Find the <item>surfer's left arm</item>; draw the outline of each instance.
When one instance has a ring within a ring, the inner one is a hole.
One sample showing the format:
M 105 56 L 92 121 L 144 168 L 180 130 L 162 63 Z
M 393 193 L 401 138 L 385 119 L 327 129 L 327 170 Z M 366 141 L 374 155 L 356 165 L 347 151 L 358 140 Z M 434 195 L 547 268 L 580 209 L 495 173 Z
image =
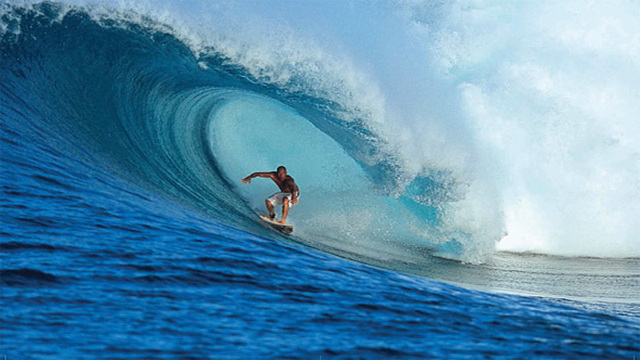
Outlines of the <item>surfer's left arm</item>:
M 241 181 L 243 184 L 247 184 L 251 182 L 251 179 L 257 177 L 274 178 L 274 176 L 272 172 L 255 172 L 250 175 L 241 180 Z

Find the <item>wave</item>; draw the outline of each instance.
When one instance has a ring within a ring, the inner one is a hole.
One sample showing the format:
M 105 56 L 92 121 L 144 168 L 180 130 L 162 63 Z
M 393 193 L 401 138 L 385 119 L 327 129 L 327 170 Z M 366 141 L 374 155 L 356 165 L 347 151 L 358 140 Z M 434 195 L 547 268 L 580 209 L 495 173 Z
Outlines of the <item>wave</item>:
M 0 243 L 0 249 L 7 252 L 12 251 L 16 251 L 27 250 L 32 251 L 36 250 L 49 251 L 53 252 L 54 251 L 65 251 L 66 249 L 59 247 L 52 246 L 47 244 L 37 243 L 32 243 L 18 242 L 12 241 L 10 242 L 6 242 Z
M 23 269 L 6 269 L 0 270 L 0 283 L 4 286 L 47 286 L 60 283 L 59 279 L 54 275 L 38 270 L 25 268 Z
M 577 256 L 640 256 L 631 215 L 640 207 L 638 132 L 630 114 L 638 106 L 625 95 L 634 91 L 634 77 L 602 76 L 595 62 L 583 62 L 574 70 L 567 63 L 593 52 L 628 69 L 635 65 L 633 46 L 602 48 L 581 43 L 585 37 L 610 34 L 607 28 L 593 34 L 576 23 L 569 28 L 553 28 L 541 34 L 532 32 L 543 25 L 528 18 L 533 4 L 494 8 L 489 2 L 471 10 L 458 4 L 337 4 L 313 3 L 303 9 L 297 5 L 216 3 L 194 1 L 185 6 L 171 3 L 100 5 L 77 2 L 48 2 L 1 6 L 3 114 L 28 130 L 42 132 L 42 140 L 95 166 L 115 171 L 123 177 L 234 226 L 251 230 L 264 197 L 274 190 L 272 184 L 256 181 L 250 186 L 239 185 L 239 178 L 285 164 L 302 188 L 303 199 L 292 217 L 298 240 L 319 247 L 383 258 L 393 248 L 480 263 L 497 249 Z M 518 23 L 538 45 L 522 46 L 511 34 Z M 474 30 L 505 21 L 496 39 Z M 576 88 L 578 72 L 592 81 L 586 92 Z M 545 43 L 546 36 L 556 39 L 556 44 Z M 596 10 L 580 8 L 589 17 Z M 515 16 L 521 23 L 500 16 Z M 558 33 L 572 28 L 563 38 Z M 605 110 L 618 103 L 613 113 Z M 375 27 L 375 36 L 365 30 Z

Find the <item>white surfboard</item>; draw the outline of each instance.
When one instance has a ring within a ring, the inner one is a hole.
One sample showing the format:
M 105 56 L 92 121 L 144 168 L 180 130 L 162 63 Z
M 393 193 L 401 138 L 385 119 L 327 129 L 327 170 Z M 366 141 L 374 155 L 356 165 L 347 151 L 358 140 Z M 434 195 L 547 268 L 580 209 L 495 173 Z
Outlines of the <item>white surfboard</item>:
M 292 233 L 294 228 L 293 225 L 285 224 L 283 224 L 276 222 L 265 216 L 260 215 L 261 220 L 269 226 L 277 231 L 278 231 L 284 234 L 288 235 Z

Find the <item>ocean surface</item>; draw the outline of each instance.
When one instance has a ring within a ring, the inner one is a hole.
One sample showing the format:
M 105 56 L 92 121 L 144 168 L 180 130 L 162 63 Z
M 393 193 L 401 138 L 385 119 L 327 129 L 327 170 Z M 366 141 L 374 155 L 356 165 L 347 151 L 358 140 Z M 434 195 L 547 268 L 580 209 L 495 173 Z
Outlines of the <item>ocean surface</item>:
M 0 359 L 640 359 L 640 139 L 639 4 L 635 2 L 473 1 L 265 1 L 12 1 L 0 0 L 0 236 Z M 255 171 L 270 171 L 284 164 L 301 188 L 301 202 L 289 212 L 294 234 L 285 237 L 258 222 L 266 197 L 277 190 L 273 182 L 259 178 L 244 186 L 239 180 Z

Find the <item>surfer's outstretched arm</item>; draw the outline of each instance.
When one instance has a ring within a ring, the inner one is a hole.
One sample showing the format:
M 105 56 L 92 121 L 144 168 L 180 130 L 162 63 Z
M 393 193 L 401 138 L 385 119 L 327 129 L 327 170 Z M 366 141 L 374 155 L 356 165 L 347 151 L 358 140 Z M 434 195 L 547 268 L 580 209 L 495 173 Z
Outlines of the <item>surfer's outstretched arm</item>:
M 246 184 L 250 183 L 252 178 L 259 177 L 269 178 L 273 179 L 274 177 L 274 173 L 272 172 L 255 172 L 241 180 L 242 184 Z

